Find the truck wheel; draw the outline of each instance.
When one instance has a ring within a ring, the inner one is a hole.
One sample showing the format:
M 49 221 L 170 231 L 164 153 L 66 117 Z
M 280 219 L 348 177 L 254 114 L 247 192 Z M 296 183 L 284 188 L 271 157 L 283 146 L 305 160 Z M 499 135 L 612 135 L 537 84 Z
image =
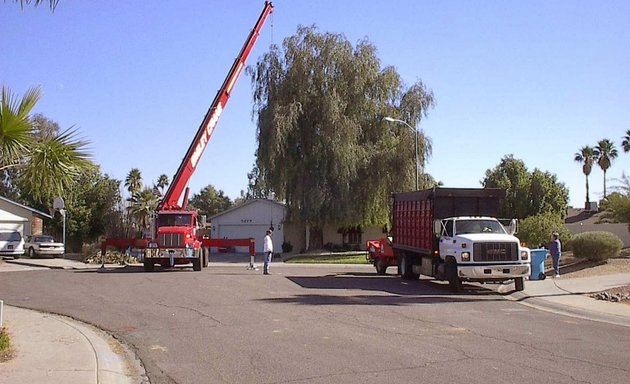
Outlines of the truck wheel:
M 378 275 L 385 275 L 386 273 L 387 267 L 380 257 L 375 260 L 375 267 Z
M 209 253 L 207 248 L 202 248 L 203 261 L 202 266 L 203 268 L 207 268 L 209 263 Z
M 28 254 L 29 258 L 35 258 L 36 256 L 36 254 L 33 247 L 30 247 L 28 251 Z
M 196 250 L 195 253 L 196 258 L 193 258 L 192 262 L 193 270 L 196 271 L 201 271 L 202 269 L 202 257 L 200 250 Z
M 514 279 L 515 286 L 515 290 L 518 291 L 523 291 L 524 289 L 524 279 L 523 277 L 519 277 Z
M 154 264 L 151 260 L 147 260 L 145 259 L 143 263 L 144 271 L 147 272 L 153 272 L 154 270 Z
M 412 264 L 413 259 L 405 253 L 403 253 L 400 262 L 399 268 L 399 272 L 403 280 L 415 280 L 419 278 L 419 274 L 415 274 L 412 269 L 413 263 Z
M 463 291 L 463 287 L 461 279 L 457 276 L 457 263 L 452 259 L 448 259 L 445 266 L 445 274 L 448 281 L 450 289 L 455 293 L 459 293 Z

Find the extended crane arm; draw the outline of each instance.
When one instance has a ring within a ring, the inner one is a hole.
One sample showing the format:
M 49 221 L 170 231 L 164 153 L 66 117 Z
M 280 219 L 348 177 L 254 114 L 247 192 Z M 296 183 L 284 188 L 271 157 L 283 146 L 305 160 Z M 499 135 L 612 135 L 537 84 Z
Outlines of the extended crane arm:
M 185 200 L 181 206 L 177 203 L 196 168 L 196 167 L 208 143 L 223 110 L 230 96 L 232 90 L 259 35 L 261 29 L 268 15 L 272 12 L 273 6 L 270 1 L 266 1 L 262 12 L 259 18 L 244 44 L 239 54 L 235 60 L 223 84 L 217 93 L 197 132 L 193 141 L 187 151 L 164 197 L 158 207 L 158 211 L 185 208 Z

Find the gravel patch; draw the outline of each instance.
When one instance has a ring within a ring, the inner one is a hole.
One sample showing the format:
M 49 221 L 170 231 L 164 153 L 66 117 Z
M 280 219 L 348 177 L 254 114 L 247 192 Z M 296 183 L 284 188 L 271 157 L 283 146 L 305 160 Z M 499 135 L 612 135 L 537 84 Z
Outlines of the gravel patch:
M 630 273 L 630 257 L 628 257 L 628 250 L 622 250 L 621 257 L 609 259 L 607 261 L 599 263 L 581 260 L 576 258 L 570 253 L 561 257 L 561 273 L 563 277 L 574 278 L 605 275 L 609 274 Z M 595 299 L 630 305 L 630 285 L 610 289 L 590 295 Z M 546 263 L 547 268 L 552 267 L 549 258 Z

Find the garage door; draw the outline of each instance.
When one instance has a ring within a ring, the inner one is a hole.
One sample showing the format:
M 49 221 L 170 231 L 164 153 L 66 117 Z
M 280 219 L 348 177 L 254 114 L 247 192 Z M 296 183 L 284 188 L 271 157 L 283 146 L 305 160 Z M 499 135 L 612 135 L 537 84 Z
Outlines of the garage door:
M 7 232 L 11 232 L 15 231 L 20 232 L 21 235 L 23 235 L 23 223 L 0 223 L 0 231 Z
M 250 224 L 252 225 L 244 224 L 226 224 L 222 225 L 218 225 L 217 232 L 212 234 L 218 238 L 238 239 L 247 238 L 255 238 L 255 249 L 257 253 L 263 253 L 263 243 L 266 232 L 270 225 L 266 224 Z M 275 230 L 272 239 L 273 239 L 274 253 L 281 253 L 282 251 L 283 234 L 281 230 Z M 238 250 L 238 252 L 246 252 L 244 251 Z
M 256 252 L 263 252 L 263 241 L 268 225 L 246 225 L 241 224 L 237 225 L 218 225 L 216 236 L 213 232 L 213 236 L 220 238 L 237 239 L 254 238 L 255 240 Z M 237 252 L 246 252 L 246 249 L 238 249 Z

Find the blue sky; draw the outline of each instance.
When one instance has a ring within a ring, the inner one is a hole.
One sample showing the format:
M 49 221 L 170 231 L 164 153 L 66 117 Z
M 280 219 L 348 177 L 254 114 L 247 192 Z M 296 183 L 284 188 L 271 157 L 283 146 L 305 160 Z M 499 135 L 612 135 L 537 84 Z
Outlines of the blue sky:
M 503 156 L 511 154 L 525 162 L 530 171 L 536 168 L 553 173 L 570 189 L 570 204 L 581 207 L 585 198 L 585 181 L 580 165 L 573 161 L 574 154 L 582 145 L 595 145 L 602 137 L 613 140 L 621 153 L 608 172 L 608 187 L 615 186 L 630 162 L 630 155 L 620 149 L 621 138 L 630 127 L 630 1 L 545 1 L 467 0 L 400 1 L 278 0 L 247 63 L 253 66 L 272 43 L 281 44 L 285 37 L 293 35 L 299 25 L 317 25 L 321 32 L 343 33 L 352 44 L 365 37 L 377 47 L 382 66 L 394 66 L 408 84 L 421 80 L 434 92 L 437 105 L 419 126 L 433 141 L 433 156 L 426 170 L 449 187 L 479 187 L 485 171 L 495 167 Z M 47 7 L 25 7 L 24 11 L 11 2 L 0 2 L 0 82 L 21 96 L 28 87 L 40 85 L 44 97 L 35 109 L 64 127 L 76 126 L 91 143 L 91 153 L 104 172 L 122 181 L 132 167 L 139 168 L 147 185 L 163 173 L 172 178 L 214 96 L 263 7 L 263 0 L 205 1 L 94 1 L 62 0 L 52 15 Z M 192 194 L 210 183 L 234 199 L 246 188 L 256 149 L 256 128 L 252 120 L 252 82 L 244 73 L 238 82 L 190 184 Z M 597 166 L 590 176 L 591 201 L 602 197 L 603 173 Z

